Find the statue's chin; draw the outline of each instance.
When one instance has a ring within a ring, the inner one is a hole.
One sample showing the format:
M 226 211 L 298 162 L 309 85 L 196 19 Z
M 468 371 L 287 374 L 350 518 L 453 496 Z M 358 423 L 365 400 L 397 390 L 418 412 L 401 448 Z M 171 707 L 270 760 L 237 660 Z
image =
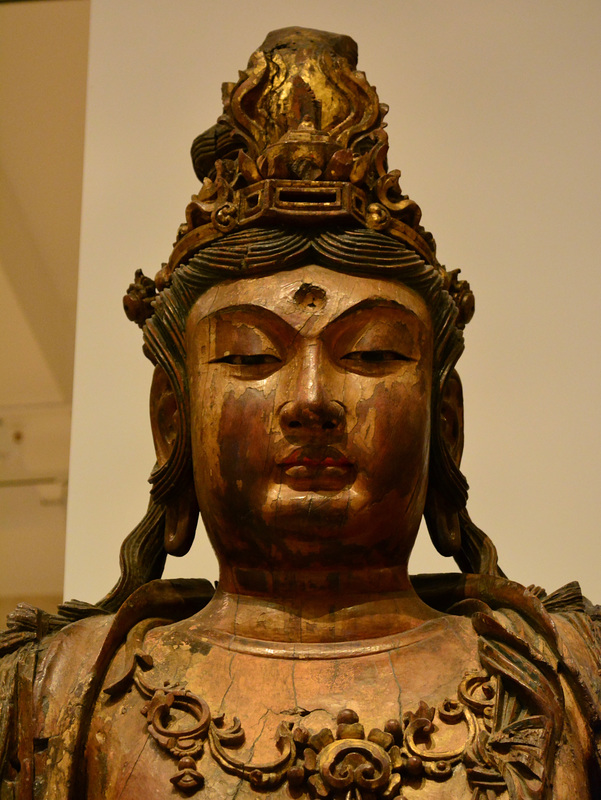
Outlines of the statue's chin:
M 262 510 L 262 518 L 268 526 L 294 535 L 294 538 L 310 540 L 316 538 L 345 538 L 345 528 L 349 525 L 349 520 L 363 505 L 357 492 L 351 487 L 335 490 L 328 490 L 322 487 L 318 490 L 300 489 L 281 484 L 269 492 Z
M 316 491 L 296 491 L 290 487 L 281 485 L 269 491 L 260 513 L 261 518 L 273 542 L 275 530 L 278 539 L 285 538 L 287 548 L 294 549 L 294 542 L 312 545 L 311 550 L 338 548 L 347 545 L 355 549 L 365 548 L 368 553 L 376 545 L 389 553 L 395 550 L 400 540 L 414 539 L 421 521 L 421 511 L 414 508 L 393 490 L 376 499 L 358 482 L 351 486 L 338 492 Z
M 414 491 L 409 498 L 395 490 L 390 490 L 383 495 L 375 497 L 368 487 L 358 479 L 350 487 L 337 491 L 300 491 L 284 484 L 271 483 L 260 502 L 255 504 L 256 494 L 240 493 L 229 504 L 224 496 L 209 503 L 199 502 L 205 526 L 222 567 L 226 564 L 252 568 L 299 570 L 309 568 L 339 568 L 342 559 L 349 568 L 355 569 L 406 564 L 418 530 L 423 509 L 423 492 Z

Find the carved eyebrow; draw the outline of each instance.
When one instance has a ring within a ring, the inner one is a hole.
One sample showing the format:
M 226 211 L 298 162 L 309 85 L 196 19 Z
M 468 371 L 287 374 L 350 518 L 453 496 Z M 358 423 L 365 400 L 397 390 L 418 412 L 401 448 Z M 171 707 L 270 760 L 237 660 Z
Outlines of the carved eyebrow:
M 263 316 L 267 316 L 284 324 L 289 325 L 278 314 L 263 306 L 249 303 L 250 304 L 244 304 L 232 305 L 219 308 L 203 316 L 202 320 L 210 320 L 216 317 L 222 317 L 231 315 L 239 312 L 246 313 L 258 314 Z
M 375 297 L 362 300 L 344 311 L 332 321 L 340 320 L 359 311 L 375 308 L 389 308 L 398 309 L 412 316 L 421 321 L 418 315 L 409 307 L 399 302 L 389 298 Z M 204 316 L 203 319 L 209 320 L 213 317 L 238 312 L 238 311 L 245 312 L 265 314 L 276 318 L 285 322 L 278 314 L 263 306 L 250 303 L 223 307 L 215 310 Z
M 422 325 L 423 322 L 417 313 L 407 306 L 390 298 L 375 297 L 365 299 L 347 309 L 328 324 L 328 326 L 364 310 L 369 310 L 379 308 L 390 309 L 388 308 L 397 309 L 412 317 Z
M 217 309 L 202 317 L 205 322 L 217 318 L 226 318 L 237 313 L 258 315 L 273 325 L 279 327 L 282 333 L 286 332 L 289 336 L 294 337 L 299 334 L 298 330 L 291 325 L 277 313 L 263 306 L 250 303 L 227 306 Z M 341 321 L 362 311 L 374 309 L 391 309 L 398 310 L 414 319 L 422 327 L 424 323 L 417 313 L 407 306 L 393 299 L 380 297 L 374 297 L 362 300 L 355 304 L 327 323 L 322 330 L 324 331 Z
M 296 329 L 276 313 L 266 307 L 254 304 L 239 304 L 219 308 L 205 315 L 200 321 L 210 322 L 212 320 L 217 318 L 226 319 L 232 315 L 239 313 L 244 314 L 251 314 L 256 317 L 263 318 L 267 323 L 280 328 L 282 332 L 292 337 L 297 334 Z

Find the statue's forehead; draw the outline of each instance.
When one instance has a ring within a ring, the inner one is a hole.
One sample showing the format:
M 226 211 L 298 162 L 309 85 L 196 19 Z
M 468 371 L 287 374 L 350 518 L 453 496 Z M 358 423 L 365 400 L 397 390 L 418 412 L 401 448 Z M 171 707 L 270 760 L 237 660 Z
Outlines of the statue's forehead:
M 242 305 L 254 305 L 268 309 L 283 317 L 303 319 L 308 317 L 323 316 L 333 319 L 359 303 L 371 299 L 389 301 L 403 308 L 426 324 L 430 324 L 430 314 L 423 299 L 413 290 L 399 282 L 380 278 L 359 276 L 339 272 L 317 265 L 308 265 L 289 271 L 284 271 L 261 277 L 236 279 L 217 284 L 199 298 L 190 315 L 190 321 L 193 325 L 205 317 L 225 309 Z

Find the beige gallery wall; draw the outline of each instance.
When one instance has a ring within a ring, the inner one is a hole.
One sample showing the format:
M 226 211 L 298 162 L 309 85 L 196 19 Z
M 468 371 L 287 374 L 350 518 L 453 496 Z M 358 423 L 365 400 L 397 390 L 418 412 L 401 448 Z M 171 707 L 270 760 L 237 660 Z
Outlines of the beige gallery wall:
M 213 123 L 220 112 L 220 82 L 233 80 L 270 29 L 296 24 L 350 33 L 359 42 L 360 66 L 389 105 L 390 164 L 403 170 L 402 186 L 422 207 L 424 224 L 436 234 L 441 260 L 450 268 L 460 267 L 476 292 L 477 313 L 467 332 L 467 350 L 460 364 L 468 407 L 464 468 L 471 485 L 470 514 L 496 541 L 505 572 L 520 581 L 554 588 L 577 576 L 592 599 L 601 600 L 598 578 L 601 445 L 599 411 L 601 396 L 599 299 L 601 295 L 600 243 L 601 131 L 599 48 L 601 6 L 592 0 L 506 0 L 502 3 L 483 0 L 374 0 L 370 3 L 306 0 L 301 3 L 180 0 L 92 0 L 90 58 L 65 595 L 95 601 L 117 580 L 119 542 L 144 514 L 147 501 L 146 479 L 153 463 L 146 409 L 151 367 L 142 356 L 140 333 L 123 315 L 120 298 L 138 266 L 152 276 L 167 257 L 190 194 L 198 189 L 187 152 L 193 137 Z M 169 564 L 169 574 L 216 576 L 215 565 L 201 534 L 185 561 Z M 432 552 L 423 535 L 413 570 L 453 569 Z
M 30 2 L 0 2 L 0 529 L 0 628 L 4 627 L 6 613 L 23 600 L 53 611 L 62 596 L 77 291 L 89 19 L 89 0 L 31 0 Z

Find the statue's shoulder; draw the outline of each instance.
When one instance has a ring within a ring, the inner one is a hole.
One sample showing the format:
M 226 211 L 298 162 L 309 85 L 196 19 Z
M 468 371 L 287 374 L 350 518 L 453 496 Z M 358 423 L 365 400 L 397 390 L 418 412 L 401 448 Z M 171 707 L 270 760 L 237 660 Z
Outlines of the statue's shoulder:
M 69 716 L 75 725 L 79 715 L 72 712 L 85 683 L 93 672 L 95 662 L 112 624 L 113 616 L 99 613 L 76 621 L 58 623 L 57 616 L 21 603 L 9 618 L 10 629 L 0 635 L 0 774 L 2 790 L 11 789 L 22 792 L 19 796 L 28 797 L 35 778 L 35 760 L 46 750 L 51 732 Z
M 581 707 L 595 723 L 601 710 L 601 610 L 585 598 L 577 581 L 573 581 L 550 593 L 535 585 L 526 587 L 506 579 L 475 580 L 467 592 L 475 598 L 480 598 L 493 612 L 491 616 L 505 629 L 524 642 L 535 661 L 543 660 L 553 665 L 564 681 L 571 686 Z M 487 620 L 487 614 L 475 616 L 474 625 L 482 636 L 494 639 L 502 636 Z
M 484 594 L 492 613 L 476 613 L 472 620 L 480 639 L 480 661 L 489 674 L 497 676 L 507 697 L 506 708 L 515 701 L 529 720 L 530 729 L 522 744 L 536 731 L 541 751 L 540 762 L 548 776 L 554 775 L 554 797 L 576 796 L 586 786 L 590 797 L 601 797 L 601 630 L 598 609 L 583 597 L 578 583 L 574 581 L 551 593 L 535 586 L 524 587 L 504 580 L 501 585 L 491 584 Z M 520 724 L 516 718 L 500 732 L 501 737 L 510 732 L 518 742 L 513 730 Z M 537 730 L 537 716 L 541 723 Z
M 553 782 L 553 797 L 583 796 L 578 790 L 589 786 L 587 797 L 601 796 L 601 634 L 599 609 L 583 598 L 578 582 L 572 582 L 549 594 L 538 586 L 526 587 L 502 577 L 478 575 L 419 576 L 414 583 L 421 596 L 437 609 L 468 616 L 478 638 L 479 661 L 494 696 L 494 715 L 486 748 L 487 757 L 516 796 L 530 797 L 524 786 L 524 753 L 528 752 L 528 772 L 540 791 Z
M 40 796 L 52 798 L 52 786 L 58 787 L 56 797 L 62 797 L 60 787 L 72 785 L 72 773 L 83 757 L 85 733 L 98 691 L 111 660 L 132 629 L 145 619 L 159 618 L 171 621 L 193 614 L 207 602 L 213 591 L 208 581 L 152 581 L 130 596 L 116 614 L 109 614 L 95 607 L 73 602 L 62 607 L 63 614 L 51 615 L 22 603 L 10 617 L 8 630 L 0 635 L 0 786 L 19 791 L 19 797 L 32 797 L 33 785 L 46 787 Z M 64 613 L 75 615 L 88 613 L 85 617 L 69 622 Z
M 521 649 L 528 658 L 538 662 L 542 658 L 554 664 L 561 674 L 568 676 L 581 687 L 586 686 L 590 696 L 584 703 L 589 708 L 593 702 L 601 711 L 601 607 L 593 605 L 583 596 L 578 581 L 573 581 L 550 593 L 540 587 L 532 585 L 527 587 L 503 577 L 452 573 L 447 574 L 415 576 L 412 580 L 420 596 L 433 607 L 445 612 L 469 616 L 486 649 L 486 642 L 503 641 L 506 646 Z
M 500 576 L 455 573 L 412 576 L 412 582 L 422 599 L 436 609 L 447 613 L 471 616 L 477 630 L 481 615 L 493 614 L 498 621 L 504 619 L 503 626 L 525 641 L 542 646 L 544 642 L 564 650 L 564 642 L 579 643 L 578 649 L 588 665 L 589 659 L 601 663 L 601 607 L 594 605 L 583 596 L 578 581 L 573 581 L 550 593 L 535 585 L 525 586 Z

